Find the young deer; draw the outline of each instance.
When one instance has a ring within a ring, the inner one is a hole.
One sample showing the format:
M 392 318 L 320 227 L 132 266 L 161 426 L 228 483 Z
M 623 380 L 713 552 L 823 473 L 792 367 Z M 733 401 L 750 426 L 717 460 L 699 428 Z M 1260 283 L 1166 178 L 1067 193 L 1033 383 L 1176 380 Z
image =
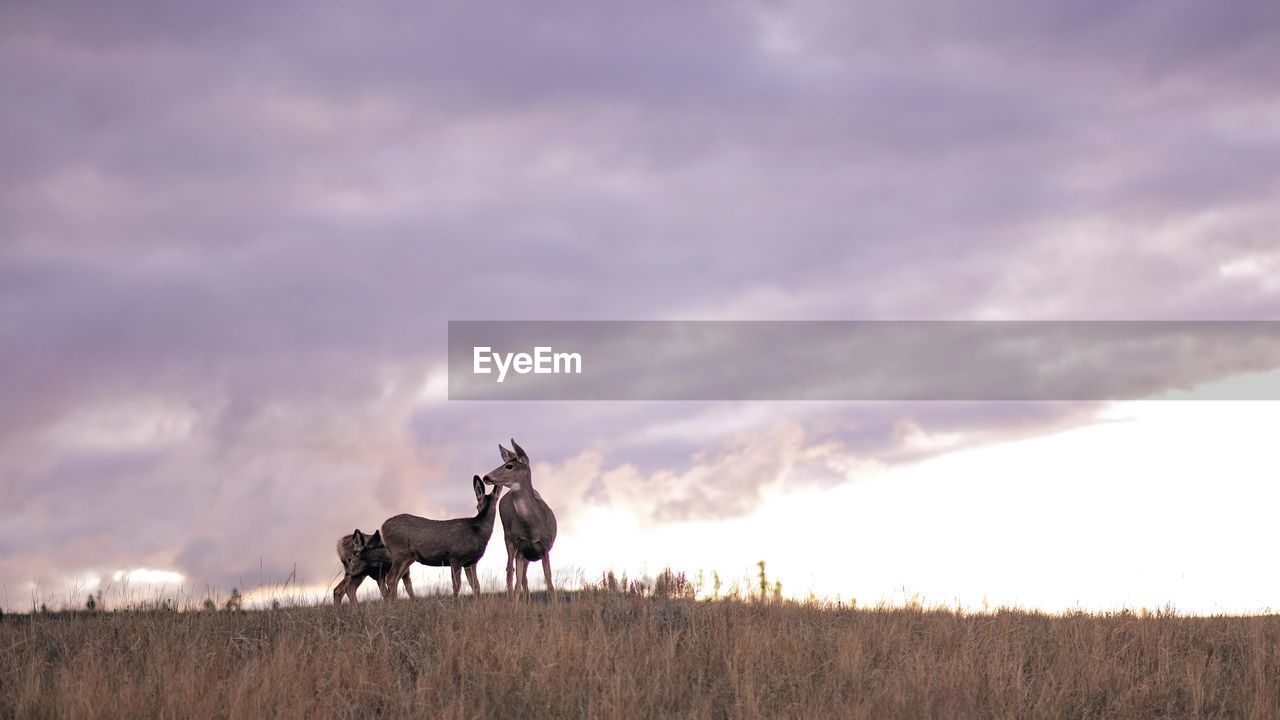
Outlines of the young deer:
M 339 538 L 336 548 L 338 556 L 344 567 L 344 577 L 333 590 L 334 604 L 339 605 L 344 594 L 353 605 L 357 604 L 356 592 L 366 577 L 372 577 L 378 585 L 380 593 L 385 597 L 386 593 L 385 581 L 389 575 L 392 558 L 382 540 L 380 531 L 375 531 L 374 535 L 367 535 L 357 528 L 353 533 Z M 407 575 L 405 580 L 406 590 L 411 588 Z
M 479 476 L 473 476 L 473 486 L 477 503 L 477 513 L 474 517 L 445 520 L 434 520 L 408 514 L 397 515 L 385 521 L 381 528 L 383 541 L 390 552 L 392 563 L 386 587 L 388 597 L 396 597 L 395 583 L 403 578 L 410 597 L 415 597 L 407 579 L 414 561 L 437 567 L 450 566 L 452 573 L 453 593 L 456 598 L 461 590 L 461 572 L 465 569 L 468 581 L 475 595 L 479 595 L 479 586 L 475 566 L 484 553 L 493 530 L 496 509 L 501 488 L 495 486 L 487 496 L 484 492 L 484 484 Z
M 549 556 L 556 537 L 557 527 L 555 515 L 532 484 L 529 460 L 524 450 L 512 439 L 513 452 L 499 445 L 503 464 L 485 476 L 484 481 L 510 489 L 501 500 L 499 510 L 504 531 L 507 553 L 506 580 L 508 595 L 514 598 L 513 574 L 518 574 L 519 588 L 528 596 L 527 566 L 531 562 L 542 561 L 547 592 L 554 599 L 554 588 Z

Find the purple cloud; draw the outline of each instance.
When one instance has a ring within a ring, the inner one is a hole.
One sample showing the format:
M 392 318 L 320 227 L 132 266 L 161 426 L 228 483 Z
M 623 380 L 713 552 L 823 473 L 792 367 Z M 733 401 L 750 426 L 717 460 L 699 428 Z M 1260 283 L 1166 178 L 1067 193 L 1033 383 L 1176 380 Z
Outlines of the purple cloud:
M 322 582 L 333 569 L 332 538 L 400 511 L 465 513 L 470 473 L 493 464 L 493 444 L 515 434 L 542 462 L 561 463 L 589 448 L 601 453 L 601 472 L 629 466 L 645 477 L 687 477 L 740 433 L 795 421 L 806 443 L 837 442 L 845 453 L 899 463 L 926 452 L 902 439 L 903 422 L 981 443 L 1088 420 L 1093 406 L 925 405 L 741 406 L 667 404 L 449 405 L 420 395 L 444 360 L 447 319 L 904 319 L 909 318 L 1272 319 L 1280 309 L 1275 243 L 1280 148 L 1271 64 L 1280 33 L 1275 5 L 976 3 L 949 6 L 857 3 L 650 5 L 632 14 L 596 7 L 365 6 L 358 15 L 333 4 L 209 5 L 69 2 L 0 8 L 0 447 L 0 582 L 55 585 L 71 574 L 151 563 L 223 587 L 264 572 Z M 670 487 L 654 519 L 748 512 L 755 488 L 775 481 L 777 468 L 755 465 L 734 484 L 749 501 L 734 507 Z M 582 491 L 611 498 L 603 479 Z

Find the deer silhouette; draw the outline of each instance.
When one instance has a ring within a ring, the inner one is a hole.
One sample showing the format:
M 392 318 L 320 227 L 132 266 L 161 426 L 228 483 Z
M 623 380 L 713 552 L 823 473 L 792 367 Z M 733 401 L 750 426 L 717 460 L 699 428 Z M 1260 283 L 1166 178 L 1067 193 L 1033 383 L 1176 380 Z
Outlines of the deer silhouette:
M 342 597 L 346 596 L 353 605 L 357 604 L 356 592 L 366 577 L 372 577 L 378 585 L 381 595 L 386 596 L 386 581 L 390 572 L 392 560 L 391 555 L 382 541 L 380 531 L 375 531 L 372 535 L 368 535 L 357 529 L 353 533 L 342 537 L 338 540 L 336 548 L 338 556 L 344 567 L 344 577 L 333 590 L 334 604 L 341 604 Z M 411 589 L 407 574 L 404 579 L 406 589 Z
M 381 527 L 381 536 L 391 556 L 391 568 L 385 587 L 386 597 L 396 598 L 396 583 L 403 580 L 410 597 L 415 596 L 407 576 L 415 561 L 430 566 L 451 568 L 454 597 L 458 597 L 461 587 L 461 574 L 464 569 L 474 594 L 479 595 L 479 586 L 475 566 L 484 553 L 492 533 L 501 488 L 496 486 L 486 496 L 484 484 L 479 476 L 473 476 L 473 484 L 477 505 L 477 513 L 474 517 L 443 520 L 435 520 L 408 514 L 400 514 L 385 521 Z
M 548 593 L 553 598 L 555 593 L 550 562 L 550 553 L 556 537 L 557 527 L 555 515 L 533 485 L 529 458 L 523 449 L 512 439 L 513 452 L 499 445 L 503 464 L 488 473 L 483 480 L 498 486 L 508 487 L 508 491 L 499 503 L 499 512 L 504 532 L 507 552 L 506 583 L 509 597 L 515 597 L 514 576 L 518 575 L 519 589 L 527 596 L 529 592 L 527 577 L 528 563 L 541 561 Z

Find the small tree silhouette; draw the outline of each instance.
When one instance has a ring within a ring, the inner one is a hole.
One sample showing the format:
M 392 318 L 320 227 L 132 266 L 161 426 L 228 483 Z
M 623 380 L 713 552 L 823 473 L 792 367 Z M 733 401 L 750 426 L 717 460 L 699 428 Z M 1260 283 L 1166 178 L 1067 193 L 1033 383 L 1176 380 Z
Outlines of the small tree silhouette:
M 230 611 L 239 611 L 242 609 L 243 599 L 238 588 L 233 588 L 230 596 L 225 605 L 225 610 Z
M 768 598 L 769 585 L 766 570 L 766 564 L 763 559 L 757 562 L 758 568 L 759 594 L 759 598 L 762 602 Z
M 86 601 L 86 610 L 90 612 L 94 612 L 97 608 L 97 603 L 93 595 L 94 594 L 89 594 Z
M 205 611 L 216 611 L 216 606 L 214 602 L 211 598 L 206 598 L 203 602 L 203 606 L 202 606 Z

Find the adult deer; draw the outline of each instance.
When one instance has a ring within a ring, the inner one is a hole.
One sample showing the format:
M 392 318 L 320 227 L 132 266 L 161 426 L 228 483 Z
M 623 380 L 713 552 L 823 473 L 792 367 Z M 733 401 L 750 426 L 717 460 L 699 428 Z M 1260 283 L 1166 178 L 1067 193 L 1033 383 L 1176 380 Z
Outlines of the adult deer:
M 554 587 L 550 562 L 550 553 L 556 537 L 557 527 L 555 515 L 532 484 L 529 458 L 523 449 L 512 439 L 513 452 L 499 445 L 503 463 L 485 476 L 484 480 L 498 486 L 506 486 L 509 490 L 499 503 L 499 511 L 504 531 L 507 552 L 506 581 L 508 595 L 514 598 L 513 575 L 518 575 L 519 588 L 528 596 L 527 566 L 531 562 L 542 562 L 547 592 L 554 599 Z
M 435 520 L 408 514 L 400 514 L 385 521 L 381 528 L 382 539 L 391 555 L 392 563 L 386 586 L 387 597 L 396 598 L 396 584 L 402 577 L 407 582 L 409 571 L 415 562 L 437 567 L 449 566 L 452 573 L 453 595 L 458 597 L 461 587 L 461 574 L 464 569 L 474 595 L 480 592 L 475 566 L 484 553 L 492 533 L 501 488 L 496 486 L 486 496 L 484 484 L 479 476 L 473 476 L 473 486 L 477 503 L 477 513 L 474 517 L 443 520 Z M 414 597 L 411 586 L 405 582 L 407 592 Z

